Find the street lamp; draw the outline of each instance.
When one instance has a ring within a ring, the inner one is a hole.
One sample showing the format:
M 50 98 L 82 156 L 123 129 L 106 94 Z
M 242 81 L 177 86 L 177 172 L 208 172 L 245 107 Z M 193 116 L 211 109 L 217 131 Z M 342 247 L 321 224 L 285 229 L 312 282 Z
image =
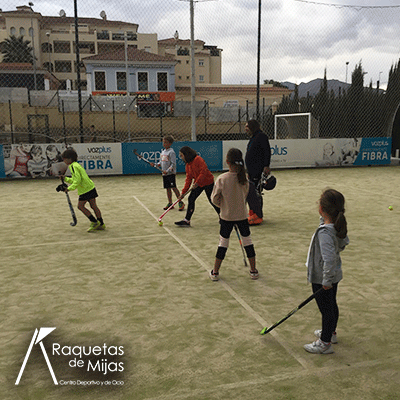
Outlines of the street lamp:
M 346 84 L 347 84 L 348 70 L 348 66 L 349 62 L 346 62 Z
M 47 31 L 46 34 L 48 40 L 47 45 L 48 43 L 47 49 L 49 56 L 48 66 L 48 70 L 51 74 L 52 70 L 51 65 L 51 59 L 50 42 L 50 31 Z
M 34 73 L 34 86 L 35 92 L 37 89 L 37 85 L 36 66 L 35 50 L 34 43 L 34 38 L 33 19 L 31 15 L 31 28 L 32 46 L 33 61 Z M 29 2 L 29 5 L 31 8 L 32 14 L 33 12 L 32 6 L 33 8 L 34 4 L 31 2 Z

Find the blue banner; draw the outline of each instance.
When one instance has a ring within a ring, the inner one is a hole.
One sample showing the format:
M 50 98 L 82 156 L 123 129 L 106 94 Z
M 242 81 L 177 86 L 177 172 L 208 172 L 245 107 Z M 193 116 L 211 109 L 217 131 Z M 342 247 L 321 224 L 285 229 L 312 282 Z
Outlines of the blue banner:
M 3 147 L 3 145 L 0 145 L 0 178 L 5 178 L 4 158 Z
M 155 163 L 159 162 L 162 149 L 162 143 L 152 143 L 122 143 L 122 156 L 123 174 L 147 174 L 160 173 L 158 170 L 135 155 L 134 151 L 150 162 Z M 185 164 L 179 157 L 179 149 L 184 146 L 188 146 L 194 149 L 205 161 L 210 171 L 221 171 L 223 167 L 222 164 L 222 142 L 217 142 L 209 141 L 207 142 L 174 142 L 172 146 L 177 156 L 177 173 L 185 172 Z
M 358 153 L 353 165 L 383 165 L 390 164 L 391 156 L 391 152 L 392 138 L 362 138 L 362 139 Z

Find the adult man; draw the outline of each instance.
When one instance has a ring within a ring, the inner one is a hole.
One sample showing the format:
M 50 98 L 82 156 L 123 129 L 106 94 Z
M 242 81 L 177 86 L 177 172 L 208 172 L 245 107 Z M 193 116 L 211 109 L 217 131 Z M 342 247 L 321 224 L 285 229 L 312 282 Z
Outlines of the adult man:
M 261 131 L 259 122 L 253 119 L 248 121 L 245 128 L 246 132 L 250 137 L 245 158 L 245 162 L 250 183 L 249 193 L 247 199 L 250 208 L 248 220 L 250 225 L 259 225 L 263 220 L 262 201 L 261 192 L 258 188 L 263 171 L 267 176 L 270 171 L 270 167 L 271 151 L 268 137 Z

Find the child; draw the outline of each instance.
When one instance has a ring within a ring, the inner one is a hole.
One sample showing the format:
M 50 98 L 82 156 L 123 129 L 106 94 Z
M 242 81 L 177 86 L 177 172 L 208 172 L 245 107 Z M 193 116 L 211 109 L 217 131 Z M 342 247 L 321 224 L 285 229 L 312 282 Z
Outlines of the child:
M 78 209 L 84 213 L 91 222 L 90 226 L 87 231 L 92 232 L 98 230 L 103 230 L 106 228 L 102 218 L 101 213 L 96 203 L 96 198 L 98 195 L 93 182 L 88 176 L 84 169 L 77 161 L 77 153 L 72 149 L 68 149 L 63 152 L 61 156 L 63 160 L 69 167 L 72 177 L 65 177 L 64 180 L 71 185 L 64 190 L 66 192 L 78 189 L 79 200 L 78 203 Z M 86 202 L 89 202 L 90 206 L 95 213 L 96 219 L 85 206 Z
M 180 197 L 181 199 L 189 189 L 194 179 L 194 183 L 188 201 L 188 206 L 186 216 L 183 220 L 174 223 L 179 226 L 190 226 L 190 221 L 195 209 L 195 202 L 198 196 L 204 191 L 206 192 L 207 198 L 218 214 L 221 210 L 211 202 L 211 195 L 214 185 L 214 178 L 203 159 L 191 148 L 187 146 L 185 146 L 180 149 L 179 156 L 185 163 L 186 177 L 185 184 Z
M 168 204 L 164 208 L 166 211 L 172 204 L 172 190 L 178 199 L 180 197 L 180 193 L 176 185 L 176 156 L 175 151 L 171 147 L 174 141 L 173 136 L 167 136 L 163 138 L 163 144 L 164 148 L 161 153 L 160 158 L 160 162 L 156 164 L 150 163 L 151 166 L 161 167 L 163 176 L 163 186 L 167 193 Z M 181 201 L 179 203 L 179 211 L 183 211 L 185 204 Z
M 224 258 L 229 244 L 230 235 L 235 224 L 236 224 L 242 237 L 242 241 L 250 264 L 250 275 L 252 279 L 258 279 L 259 276 L 256 267 L 254 247 L 252 243 L 247 215 L 246 199 L 249 191 L 249 182 L 247 181 L 241 150 L 232 147 L 228 152 L 226 161 L 230 171 L 219 176 L 216 181 L 211 197 L 212 202 L 220 208 L 220 239 L 215 261 L 214 269 L 210 271 L 210 278 L 214 281 L 219 280 L 219 269 Z
M 349 242 L 347 235 L 347 223 L 344 214 L 345 211 L 344 206 L 345 200 L 343 195 L 339 192 L 333 189 L 326 189 L 321 195 L 319 203 L 320 225 L 312 237 L 307 259 L 306 265 L 308 269 L 308 280 L 312 285 L 313 294 L 322 287 L 325 289 L 316 296 L 316 301 L 322 316 L 322 330 L 316 330 L 314 333 L 319 339 L 312 343 L 304 346 L 305 350 L 311 353 L 324 354 L 334 353 L 331 343 L 337 343 L 336 328 L 339 316 L 339 311 L 336 300 L 338 286 L 338 282 L 342 279 L 342 274 L 340 253 Z

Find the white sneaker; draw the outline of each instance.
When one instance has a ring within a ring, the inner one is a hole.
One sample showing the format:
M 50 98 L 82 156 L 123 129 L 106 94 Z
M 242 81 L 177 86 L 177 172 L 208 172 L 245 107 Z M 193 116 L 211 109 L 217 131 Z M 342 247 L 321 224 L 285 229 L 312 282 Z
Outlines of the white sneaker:
M 316 354 L 329 354 L 334 353 L 334 351 L 330 343 L 326 344 L 319 339 L 318 340 L 310 344 L 308 344 L 304 345 L 304 349 L 308 352 Z
M 338 342 L 336 333 L 333 333 L 331 337 L 331 344 L 337 344 Z M 321 338 L 322 330 L 323 329 L 318 329 L 314 331 L 314 335 L 319 338 Z

